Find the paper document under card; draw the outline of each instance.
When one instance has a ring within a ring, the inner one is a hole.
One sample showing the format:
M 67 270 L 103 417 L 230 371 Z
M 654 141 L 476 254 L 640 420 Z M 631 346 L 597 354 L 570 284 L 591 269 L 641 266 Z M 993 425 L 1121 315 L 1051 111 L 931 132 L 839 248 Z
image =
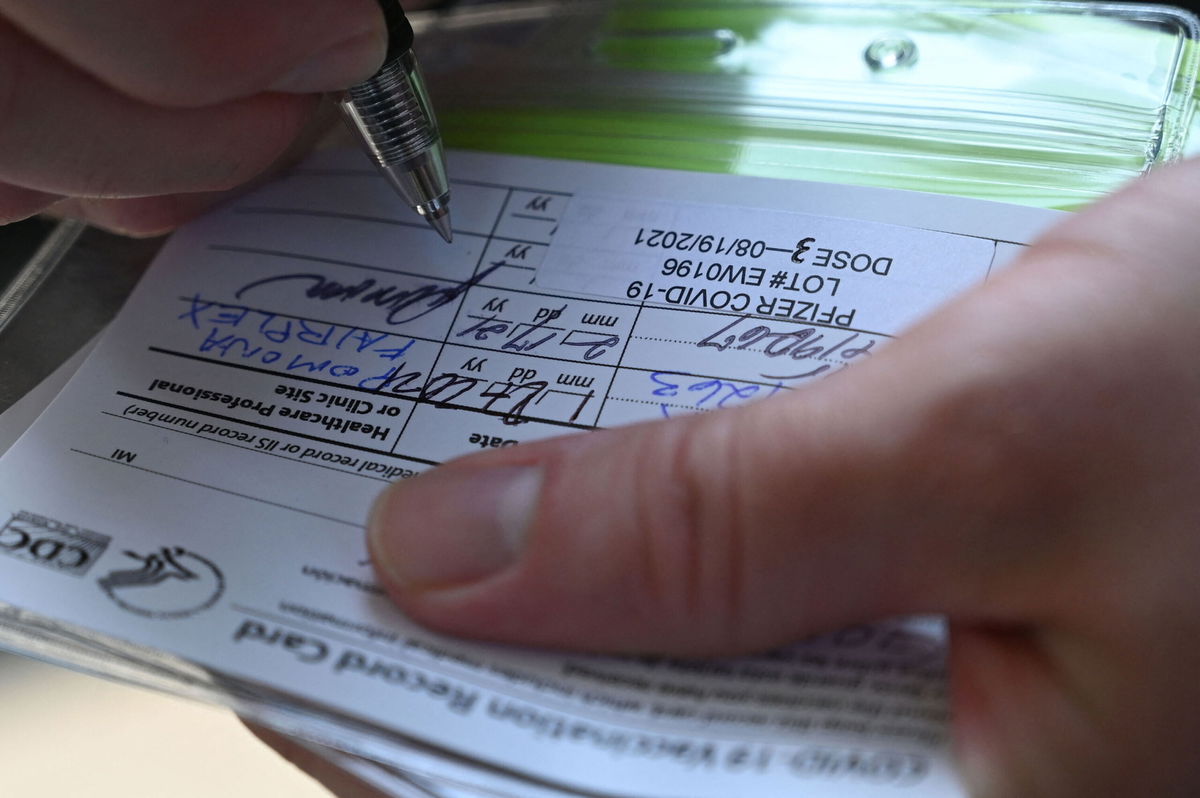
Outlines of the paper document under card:
M 919 315 L 985 277 L 1058 214 L 931 195 L 460 153 L 453 154 L 456 238 L 449 247 L 407 211 L 357 153 L 328 153 L 175 234 L 94 353 L 55 402 L 0 462 L 0 601 L 8 605 L 8 645 L 71 655 L 103 645 L 107 662 L 146 663 L 160 652 L 189 667 L 189 684 L 289 730 L 420 777 L 498 795 L 581 793 L 648 798 L 725 798 L 732 795 L 874 797 L 914 788 L 923 796 L 961 795 L 946 749 L 943 642 L 938 625 L 900 620 L 832 633 L 757 657 L 713 662 L 589 657 L 519 650 L 443 638 L 406 621 L 375 584 L 361 528 L 380 488 L 462 454 L 572 432 L 717 409 L 769 397 L 874 356 Z

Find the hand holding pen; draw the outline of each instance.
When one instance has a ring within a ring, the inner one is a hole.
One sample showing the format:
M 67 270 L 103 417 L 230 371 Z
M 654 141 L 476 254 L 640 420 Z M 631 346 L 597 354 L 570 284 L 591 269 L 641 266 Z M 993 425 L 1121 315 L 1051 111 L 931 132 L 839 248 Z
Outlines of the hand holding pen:
M 387 24 L 377 0 L 193 0 L 185 4 L 151 0 L 0 0 L 0 224 L 50 210 L 122 232 L 144 235 L 166 232 L 255 180 L 300 157 L 333 120 L 334 109 L 324 96 L 366 82 L 379 71 L 389 51 Z

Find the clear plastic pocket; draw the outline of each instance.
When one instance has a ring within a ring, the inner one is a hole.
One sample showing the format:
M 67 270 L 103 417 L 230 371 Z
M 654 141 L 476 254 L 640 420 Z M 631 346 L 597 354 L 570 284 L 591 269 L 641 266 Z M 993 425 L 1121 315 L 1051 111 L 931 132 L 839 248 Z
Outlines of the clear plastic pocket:
M 867 2 L 644 0 L 574 1 L 469 8 L 431 23 L 420 38 L 447 142 L 461 148 L 651 166 L 905 188 L 1059 208 L 1076 208 L 1183 151 L 1192 120 L 1200 28 L 1194 15 L 1176 8 L 1143 3 Z

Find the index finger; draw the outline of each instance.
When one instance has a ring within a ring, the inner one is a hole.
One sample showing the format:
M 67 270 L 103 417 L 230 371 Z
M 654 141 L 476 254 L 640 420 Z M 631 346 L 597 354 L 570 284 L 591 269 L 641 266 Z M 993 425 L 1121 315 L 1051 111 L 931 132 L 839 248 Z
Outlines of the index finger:
M 208 105 L 257 93 L 273 86 L 305 92 L 340 89 L 370 76 L 384 56 L 386 37 L 382 14 L 376 0 L 191 0 L 182 3 L 157 0 L 0 0 L 0 13 L 57 54 L 127 95 L 156 104 L 176 106 Z

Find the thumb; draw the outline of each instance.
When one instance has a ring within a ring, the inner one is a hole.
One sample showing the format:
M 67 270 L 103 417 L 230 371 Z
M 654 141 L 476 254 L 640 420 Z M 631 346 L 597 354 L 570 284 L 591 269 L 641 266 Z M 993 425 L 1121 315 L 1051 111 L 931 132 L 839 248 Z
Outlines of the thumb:
M 994 461 L 950 451 L 958 443 L 934 433 L 936 407 L 919 420 L 902 418 L 924 398 L 905 386 L 904 363 L 882 375 L 884 386 L 853 378 L 854 394 L 838 388 L 839 377 L 786 397 L 710 414 L 550 440 L 468 457 L 388 488 L 375 505 L 370 526 L 371 553 L 383 583 L 411 618 L 451 633 L 520 643 L 617 652 L 649 651 L 698 655 L 756 650 L 852 622 L 936 607 L 944 611 L 967 599 L 953 594 L 960 586 L 978 584 L 968 531 L 998 516 L 980 504 L 1005 501 L 995 492 Z M 928 593 L 932 573 L 943 575 L 936 594 Z
M 703 655 L 753 651 L 837 627 L 895 614 L 940 612 L 962 621 L 1018 624 L 1061 608 L 1065 576 L 1105 572 L 1096 565 L 1119 563 L 1131 529 L 1170 503 L 1135 497 L 1131 485 L 1179 484 L 1161 465 L 1188 453 L 1168 421 L 1184 413 L 1195 386 L 1170 355 L 1194 332 L 1196 227 L 1187 221 L 1197 161 L 1133 187 L 1064 224 L 991 282 L 939 311 L 872 359 L 815 384 L 736 409 L 531 444 L 464 458 L 385 491 L 373 513 L 369 543 L 382 582 L 413 619 L 451 633 L 520 643 L 603 651 Z M 1127 311 L 1130 295 L 1142 297 L 1141 313 Z

